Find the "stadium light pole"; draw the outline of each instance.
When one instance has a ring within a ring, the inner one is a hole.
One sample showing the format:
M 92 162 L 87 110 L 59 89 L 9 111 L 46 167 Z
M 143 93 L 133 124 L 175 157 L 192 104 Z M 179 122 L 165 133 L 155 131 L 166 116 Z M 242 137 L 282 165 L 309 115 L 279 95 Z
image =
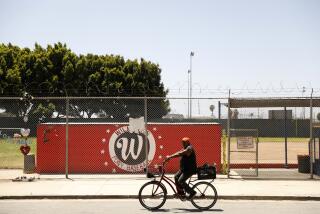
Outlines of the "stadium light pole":
M 189 71 L 190 79 L 190 84 L 189 82 L 190 86 L 190 93 L 189 98 L 190 96 L 190 103 L 189 101 L 190 108 L 189 106 L 190 112 L 189 117 L 192 118 L 192 57 L 194 56 L 194 52 L 192 50 L 190 53 L 190 67 Z

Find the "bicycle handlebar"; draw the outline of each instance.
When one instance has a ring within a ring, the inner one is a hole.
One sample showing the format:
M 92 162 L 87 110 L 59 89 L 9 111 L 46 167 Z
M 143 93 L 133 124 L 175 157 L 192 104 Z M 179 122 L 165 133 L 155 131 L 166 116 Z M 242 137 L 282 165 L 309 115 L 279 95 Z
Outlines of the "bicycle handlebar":
M 161 173 L 165 173 L 165 168 L 166 164 L 170 161 L 170 159 L 166 159 L 168 160 L 163 161 L 161 165 L 160 167 L 159 165 L 159 170 Z
M 160 164 L 162 165 L 155 165 L 158 171 L 159 172 L 155 174 L 151 172 L 150 173 L 148 169 L 148 172 L 146 167 L 145 169 L 144 167 L 144 171 L 147 172 L 147 178 L 148 177 L 152 178 L 153 177 L 156 175 L 160 175 L 165 173 L 165 167 L 168 162 L 169 161 L 164 161 Z

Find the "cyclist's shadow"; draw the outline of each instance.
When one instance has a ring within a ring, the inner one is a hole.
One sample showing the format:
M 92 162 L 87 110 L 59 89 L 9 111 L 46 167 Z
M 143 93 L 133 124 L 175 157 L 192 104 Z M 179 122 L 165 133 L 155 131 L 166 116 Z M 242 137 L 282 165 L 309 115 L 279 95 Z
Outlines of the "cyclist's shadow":
M 193 213 L 200 212 L 198 213 L 203 212 L 222 212 L 225 210 L 221 209 L 213 209 L 205 210 L 201 210 L 194 208 L 189 209 L 187 208 L 180 208 L 176 209 L 161 209 L 150 211 L 153 212 L 165 212 L 180 213 L 193 212 L 191 213 L 195 212 Z
M 205 210 L 201 210 L 194 208 L 188 209 L 190 208 L 180 208 L 176 210 L 180 210 L 177 212 L 173 212 L 176 213 L 180 213 L 185 212 L 183 213 L 188 212 L 196 212 L 194 213 L 199 212 L 222 212 L 225 210 L 221 209 L 213 209 Z M 181 211 L 183 212 L 178 212 Z

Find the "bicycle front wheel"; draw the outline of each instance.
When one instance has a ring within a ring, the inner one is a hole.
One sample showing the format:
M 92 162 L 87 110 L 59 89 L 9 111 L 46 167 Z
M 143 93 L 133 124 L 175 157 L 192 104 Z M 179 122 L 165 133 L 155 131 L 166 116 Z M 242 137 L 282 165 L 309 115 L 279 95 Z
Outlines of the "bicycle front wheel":
M 139 201 L 141 205 L 145 208 L 149 210 L 155 210 L 161 208 L 164 204 L 167 198 L 167 191 L 164 185 L 161 183 L 157 181 L 146 182 L 140 189 L 139 194 Z
M 197 208 L 201 210 L 207 210 L 213 207 L 215 204 L 217 200 L 218 196 L 216 188 L 210 183 L 208 182 L 203 181 L 195 184 L 195 185 L 191 188 L 197 192 L 197 193 L 194 198 L 191 199 L 191 203 Z

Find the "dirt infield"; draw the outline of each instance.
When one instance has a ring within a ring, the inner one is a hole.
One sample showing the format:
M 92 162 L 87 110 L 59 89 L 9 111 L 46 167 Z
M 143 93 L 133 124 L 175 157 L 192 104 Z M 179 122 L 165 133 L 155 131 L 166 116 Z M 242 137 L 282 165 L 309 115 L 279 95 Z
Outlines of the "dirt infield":
M 258 163 L 265 164 L 285 164 L 285 142 L 260 142 L 258 146 Z M 230 149 L 231 151 L 230 161 L 232 164 L 255 163 L 256 157 L 255 149 L 237 149 L 237 143 L 232 141 Z M 296 141 L 292 141 L 287 143 L 287 149 L 288 153 L 287 156 L 288 160 L 288 164 L 297 164 L 297 155 L 304 155 L 309 154 L 308 141 L 302 141 L 300 142 Z

